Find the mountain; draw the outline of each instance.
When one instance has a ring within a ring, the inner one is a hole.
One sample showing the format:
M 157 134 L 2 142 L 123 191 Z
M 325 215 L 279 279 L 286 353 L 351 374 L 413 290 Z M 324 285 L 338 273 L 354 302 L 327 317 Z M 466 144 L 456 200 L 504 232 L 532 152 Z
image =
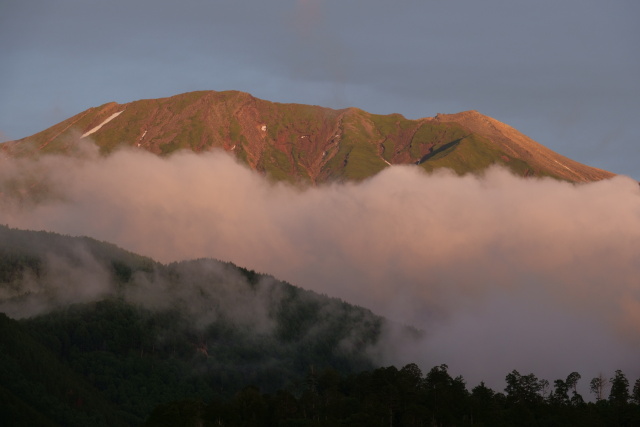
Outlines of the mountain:
M 246 93 L 234 91 L 198 91 L 166 98 L 141 100 L 125 104 L 112 102 L 86 110 L 33 136 L 3 144 L 3 151 L 10 153 L 29 152 L 33 147 L 44 153 L 68 151 L 78 140 L 93 140 L 105 154 L 123 146 L 131 146 L 164 156 L 182 148 L 199 152 L 217 148 L 230 152 L 250 167 L 274 179 L 317 184 L 325 182 L 366 179 L 392 164 L 415 164 L 428 171 L 444 167 L 452 169 L 459 174 L 479 172 L 492 164 L 501 164 L 520 176 L 547 176 L 574 182 L 587 182 L 613 177 L 612 173 L 581 164 L 552 151 L 505 124 L 474 111 L 410 120 L 399 114 L 377 115 L 354 108 L 336 110 L 317 106 L 275 103 L 256 98 Z
M 209 401 L 214 398 L 227 398 L 249 383 L 270 392 L 286 388 L 294 391 L 310 369 L 333 369 L 344 374 L 359 372 L 374 367 L 373 357 L 383 343 L 383 332 L 390 322 L 368 310 L 276 280 L 272 277 L 211 259 L 192 260 L 165 265 L 94 239 L 0 227 L 0 398 L 0 420 L 10 425 L 139 425 L 159 404 L 185 398 Z M 420 333 L 407 327 L 398 327 L 411 341 Z

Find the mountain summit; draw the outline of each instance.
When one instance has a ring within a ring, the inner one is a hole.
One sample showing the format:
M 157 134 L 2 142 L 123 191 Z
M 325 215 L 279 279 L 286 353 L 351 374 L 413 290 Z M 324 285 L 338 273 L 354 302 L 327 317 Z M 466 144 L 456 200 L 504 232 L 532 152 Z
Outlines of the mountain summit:
M 479 172 L 492 164 L 501 164 L 520 176 L 549 176 L 574 182 L 587 182 L 613 177 L 612 173 L 581 164 L 552 151 L 505 124 L 475 111 L 468 111 L 455 114 L 439 114 L 435 117 L 410 120 L 399 114 L 376 115 L 354 108 L 337 110 L 309 105 L 275 103 L 256 98 L 246 93 L 234 91 L 198 91 L 166 98 L 141 100 L 125 104 L 109 103 L 89 109 L 30 137 L 4 144 L 4 152 L 20 152 L 22 147 L 35 146 L 42 152 L 65 152 L 78 139 L 93 140 L 105 154 L 123 146 L 131 146 L 164 156 L 182 148 L 200 152 L 216 148 L 231 152 L 242 162 L 276 180 L 300 181 L 314 183 L 366 179 L 392 164 L 414 164 L 428 171 L 446 167 L 460 174 Z

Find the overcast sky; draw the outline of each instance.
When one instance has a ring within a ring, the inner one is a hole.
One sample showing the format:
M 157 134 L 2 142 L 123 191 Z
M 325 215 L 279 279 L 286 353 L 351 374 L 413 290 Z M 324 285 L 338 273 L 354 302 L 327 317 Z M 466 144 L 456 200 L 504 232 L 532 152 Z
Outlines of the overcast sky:
M 640 3 L 636 0 L 439 1 L 413 0 L 249 0 L 245 1 L 187 0 L 1 0 L 0 9 L 0 140 L 18 139 L 33 134 L 90 107 L 113 101 L 123 103 L 145 98 L 157 98 L 195 90 L 241 90 L 270 101 L 313 104 L 337 108 L 353 106 L 378 114 L 400 113 L 411 119 L 474 109 L 510 125 L 560 153 L 587 164 L 640 179 L 640 128 L 637 124 L 640 107 Z

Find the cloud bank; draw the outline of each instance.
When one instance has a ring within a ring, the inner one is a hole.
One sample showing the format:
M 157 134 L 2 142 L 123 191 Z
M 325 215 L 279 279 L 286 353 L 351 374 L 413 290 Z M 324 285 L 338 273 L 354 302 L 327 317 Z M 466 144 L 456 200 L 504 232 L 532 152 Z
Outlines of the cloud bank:
M 417 362 L 427 368 L 444 362 L 474 385 L 482 379 L 499 389 L 505 374 L 515 368 L 553 381 L 577 369 L 586 379 L 621 368 L 631 379 L 640 376 L 637 360 L 640 341 L 640 190 L 636 181 L 623 177 L 580 186 L 548 179 L 521 179 L 495 167 L 480 177 L 460 177 L 444 171 L 429 175 L 412 166 L 393 166 L 367 181 L 302 189 L 269 182 L 223 153 L 179 153 L 164 159 L 145 152 L 125 150 L 104 158 L 89 149 L 72 158 L 51 156 L 28 160 L 0 159 L 0 222 L 15 227 L 95 237 L 164 262 L 206 257 L 217 258 L 266 273 L 299 286 L 365 306 L 396 321 L 411 323 L 427 332 L 424 342 L 380 349 L 383 363 Z

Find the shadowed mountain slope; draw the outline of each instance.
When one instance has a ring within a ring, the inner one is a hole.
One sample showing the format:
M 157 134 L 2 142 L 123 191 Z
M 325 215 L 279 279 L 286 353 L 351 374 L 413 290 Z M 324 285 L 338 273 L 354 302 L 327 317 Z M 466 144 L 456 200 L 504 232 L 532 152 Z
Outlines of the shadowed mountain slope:
M 272 179 L 314 183 L 366 179 L 392 164 L 415 164 L 428 171 L 446 167 L 460 174 L 480 172 L 490 165 L 501 164 L 520 176 L 549 176 L 574 182 L 586 182 L 609 178 L 615 174 L 575 162 L 544 147 L 507 125 L 474 111 L 410 120 L 398 114 L 376 115 L 354 108 L 338 110 L 308 105 L 272 103 L 238 91 L 202 91 L 182 94 L 167 98 L 141 100 L 125 104 L 109 103 L 89 109 L 33 136 L 4 144 L 4 151 L 13 153 L 28 152 L 34 148 L 42 152 L 65 152 L 77 142 L 93 140 L 105 154 L 123 146 L 136 147 L 164 156 L 182 148 L 199 152 L 217 148 L 230 152 L 251 168 L 264 173 Z
M 295 382 L 311 369 L 334 369 L 343 373 L 353 373 L 372 368 L 374 356 L 380 352 L 385 328 L 393 327 L 405 332 L 409 343 L 422 334 L 411 327 L 396 326 L 368 310 L 276 280 L 272 277 L 211 259 L 185 261 L 165 265 L 94 239 L 64 236 L 53 233 L 13 229 L 0 225 L 0 392 L 4 405 L 0 420 L 13 425 L 62 425 L 139 425 L 158 404 L 182 398 L 196 398 L 209 401 L 215 397 L 228 397 L 250 383 L 270 392 L 282 388 L 295 390 L 301 386 Z

